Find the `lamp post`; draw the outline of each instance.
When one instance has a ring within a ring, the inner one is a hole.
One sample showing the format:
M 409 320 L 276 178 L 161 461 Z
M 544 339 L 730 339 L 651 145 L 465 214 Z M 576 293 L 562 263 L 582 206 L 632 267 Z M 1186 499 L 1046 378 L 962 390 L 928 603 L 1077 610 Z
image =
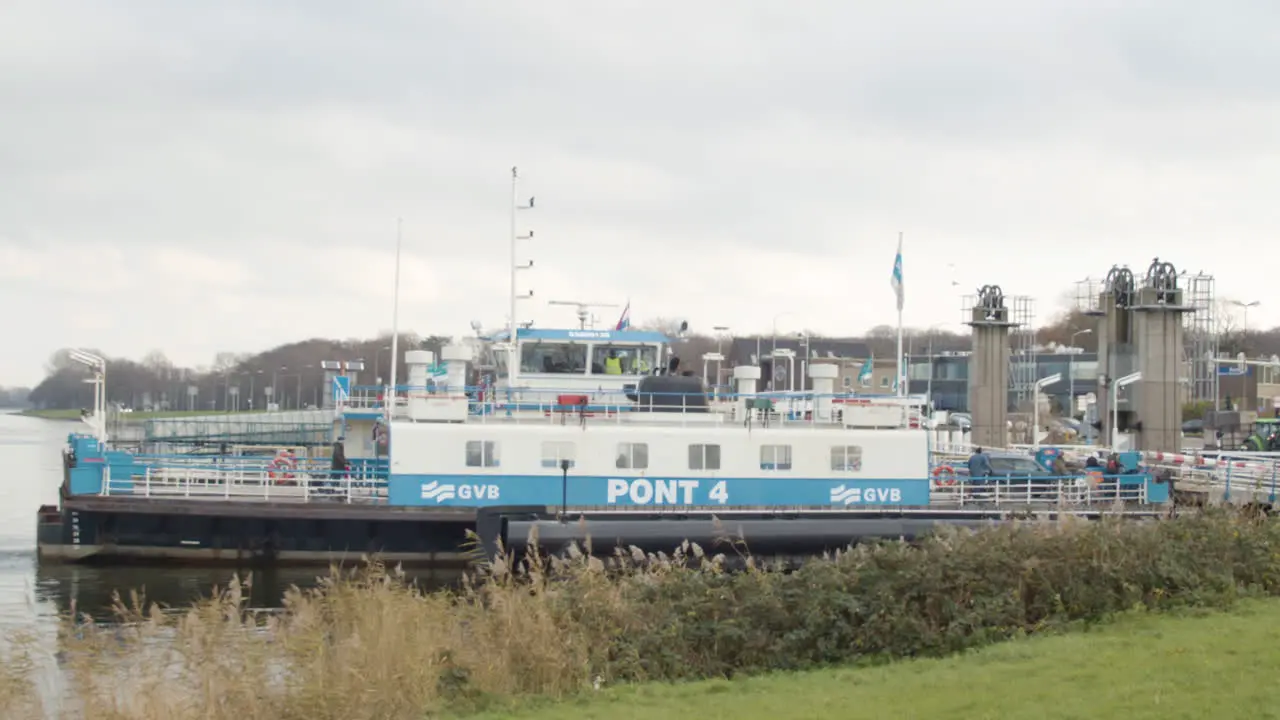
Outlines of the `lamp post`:
M 1111 430 L 1111 447 L 1114 452 L 1118 443 L 1118 395 L 1119 389 L 1139 381 L 1142 379 L 1142 372 L 1135 372 L 1112 381 L 1111 390 L 1111 411 L 1112 415 Z
M 1054 374 L 1037 380 L 1034 385 L 1033 402 L 1033 415 L 1032 444 L 1035 449 L 1039 449 L 1039 399 L 1041 391 L 1043 388 L 1061 381 L 1062 376 L 1059 372 Z
M 375 384 L 382 385 L 384 376 L 381 373 L 380 357 L 383 351 L 391 350 L 391 346 L 381 346 L 375 350 L 375 358 L 373 367 L 375 375 Z M 390 383 L 394 385 L 394 378 L 391 378 Z
M 1249 308 L 1259 306 L 1261 303 L 1257 300 L 1246 302 L 1232 300 L 1231 304 L 1241 308 L 1243 312 L 1242 321 L 1241 340 L 1242 350 L 1247 351 L 1248 313 Z
M 1068 356 L 1069 399 L 1069 417 L 1074 418 L 1076 410 L 1076 399 L 1074 391 L 1074 380 L 1073 361 L 1074 353 L 1072 352 Z M 1086 328 L 1073 333 L 1070 338 L 1071 350 L 1074 350 L 1076 337 L 1092 333 L 1092 329 Z

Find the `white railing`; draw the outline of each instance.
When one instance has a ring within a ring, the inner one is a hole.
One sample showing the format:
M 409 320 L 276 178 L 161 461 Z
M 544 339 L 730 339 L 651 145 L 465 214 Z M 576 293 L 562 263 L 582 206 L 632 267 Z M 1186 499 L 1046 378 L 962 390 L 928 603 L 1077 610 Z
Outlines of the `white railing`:
M 386 480 L 291 472 L 285 473 L 260 469 L 234 468 L 224 470 L 203 468 L 147 468 L 144 473 L 126 478 L 112 477 L 108 471 L 104 473 L 103 495 L 141 497 L 247 501 L 252 500 L 272 502 L 333 502 L 385 504 L 387 496 Z
M 920 409 L 897 397 L 802 393 L 762 393 L 750 396 L 737 396 L 629 391 L 639 399 L 628 398 L 627 391 L 537 388 L 526 390 L 460 388 L 439 385 L 420 388 L 397 388 L 395 415 L 400 418 L 417 401 L 467 406 L 469 419 L 482 423 L 624 422 L 669 425 L 737 423 L 759 427 L 843 426 L 860 427 L 847 413 L 877 414 L 878 420 L 870 424 L 881 427 L 923 428 L 925 422 Z M 384 409 L 386 397 L 378 393 L 356 393 L 342 400 L 344 409 Z M 825 400 L 831 410 L 820 412 L 828 417 L 819 419 L 819 400 Z M 578 403 L 560 403 L 559 398 L 576 398 Z
M 990 478 L 984 481 L 961 480 L 949 485 L 935 482 L 931 490 L 931 505 L 982 506 L 1094 506 L 1112 503 L 1144 504 L 1148 502 L 1146 475 L 1128 475 L 1129 483 L 1120 483 L 1118 476 L 1018 479 Z

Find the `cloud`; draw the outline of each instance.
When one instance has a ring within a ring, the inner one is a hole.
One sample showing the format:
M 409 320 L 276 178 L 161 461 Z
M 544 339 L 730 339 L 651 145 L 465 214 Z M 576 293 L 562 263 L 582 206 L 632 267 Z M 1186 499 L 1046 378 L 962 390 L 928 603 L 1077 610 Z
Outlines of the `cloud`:
M 427 3 L 227 2 L 212 4 L 47 0 L 13 3 L 0 30 L 0 96 L 5 98 L 0 158 L 0 289 L 18 349 L 0 355 L 0 383 L 36 381 L 44 358 L 60 345 L 81 344 L 132 356 L 159 347 L 181 362 L 208 362 L 218 350 L 252 350 L 310 335 L 361 336 L 389 327 L 396 217 L 404 217 L 401 324 L 423 331 L 464 333 L 472 318 L 497 326 L 507 315 L 511 166 L 520 167 L 519 197 L 538 196 L 535 211 L 520 214 L 519 258 L 536 263 L 519 281 L 537 300 L 521 303 L 520 318 L 568 324 L 573 314 L 545 305 L 550 298 L 633 305 L 634 317 L 685 316 L 694 328 L 726 324 L 741 332 L 770 331 L 773 321 L 844 335 L 895 319 L 888 277 L 897 233 L 905 233 L 909 325 L 957 322 L 961 293 L 990 282 L 1036 299 L 1044 318 L 1076 281 L 1122 262 L 1143 268 L 1156 255 L 1186 269 L 1213 271 L 1223 293 L 1263 300 L 1250 322 L 1280 323 L 1280 307 L 1259 291 L 1272 281 L 1266 263 L 1241 261 L 1269 245 L 1280 214 L 1268 191 L 1276 182 L 1280 47 L 1269 38 L 1280 10 L 1254 1 L 1223 12 L 1185 1 L 1114 8 L 1102 3 L 982 1 L 958 5 L 864 7 L 823 0 L 796 7 L 754 0 L 725 5 L 658 2 Z

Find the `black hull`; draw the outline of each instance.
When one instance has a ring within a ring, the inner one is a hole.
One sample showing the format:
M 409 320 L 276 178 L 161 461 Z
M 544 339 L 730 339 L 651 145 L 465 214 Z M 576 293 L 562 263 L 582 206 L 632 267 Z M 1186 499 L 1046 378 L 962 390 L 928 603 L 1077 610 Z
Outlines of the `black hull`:
M 124 564 L 251 567 L 354 565 L 371 556 L 406 567 L 463 568 L 504 548 L 520 555 L 527 553 L 531 536 L 546 553 L 561 553 L 574 543 L 584 546 L 590 537 L 592 554 L 609 556 L 619 547 L 669 553 L 687 539 L 712 554 L 799 557 L 843 549 L 858 542 L 879 539 L 915 539 L 943 525 L 976 528 L 1027 516 L 1006 511 L 967 509 L 870 510 L 835 512 L 818 510 L 785 514 L 740 512 L 713 514 L 663 515 L 595 511 L 574 515 L 564 523 L 546 508 L 438 509 L 356 505 L 336 502 L 284 503 L 198 501 L 118 496 L 64 496 L 61 508 L 43 506 L 38 513 L 38 555 L 41 563 Z M 1126 517 L 1159 517 L 1159 511 L 1128 511 Z M 1059 513 L 1048 508 L 1034 515 L 1042 519 L 1058 518 Z M 1092 520 L 1108 513 L 1096 511 L 1070 514 Z

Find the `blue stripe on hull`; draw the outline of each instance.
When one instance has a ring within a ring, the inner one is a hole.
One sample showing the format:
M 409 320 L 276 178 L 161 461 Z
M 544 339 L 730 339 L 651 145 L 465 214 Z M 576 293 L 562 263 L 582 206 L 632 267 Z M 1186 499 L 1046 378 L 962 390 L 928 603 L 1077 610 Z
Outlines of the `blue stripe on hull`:
M 930 480 L 801 478 L 672 478 L 576 476 L 571 472 L 565 482 L 569 506 L 593 506 L 646 507 L 710 506 L 739 507 L 772 506 L 784 507 L 807 506 L 855 507 L 862 506 L 927 506 L 930 501 Z M 388 500 L 394 506 L 490 507 L 523 505 L 546 506 L 562 504 L 562 479 L 559 475 L 493 476 L 457 475 L 393 474 L 389 479 Z

